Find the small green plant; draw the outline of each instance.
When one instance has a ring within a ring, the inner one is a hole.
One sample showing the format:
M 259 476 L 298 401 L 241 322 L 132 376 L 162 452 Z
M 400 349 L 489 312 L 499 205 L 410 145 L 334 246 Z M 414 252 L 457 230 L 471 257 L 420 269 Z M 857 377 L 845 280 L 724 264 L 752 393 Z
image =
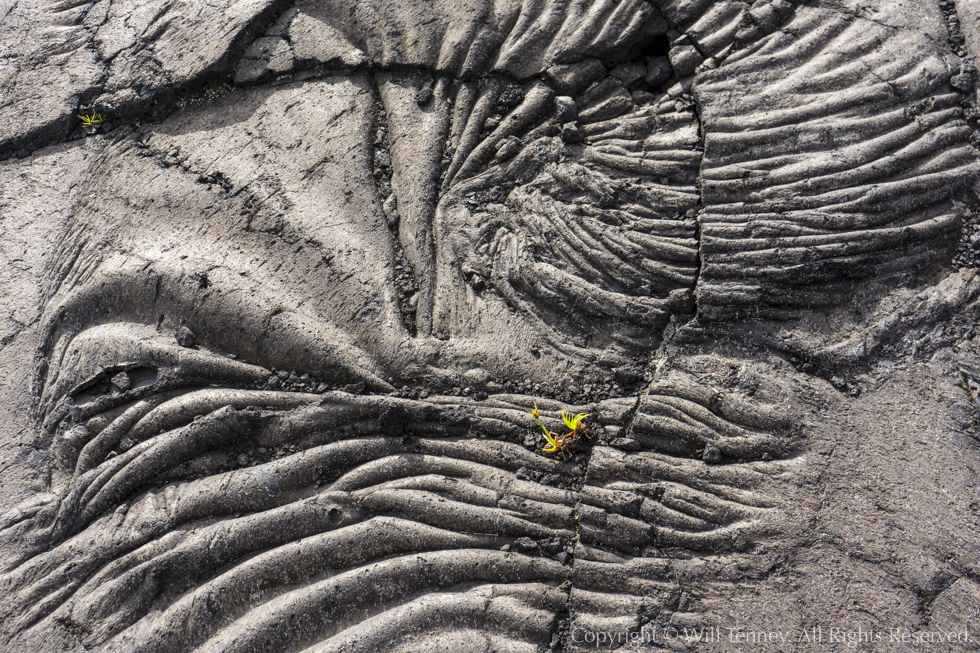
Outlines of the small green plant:
M 92 115 L 80 115 L 77 117 L 81 120 L 84 127 L 90 127 L 95 126 L 104 122 L 104 117 L 98 113 L 93 110 Z
M 535 404 L 534 409 L 529 412 L 542 429 L 547 445 L 541 450 L 547 453 L 561 453 L 564 459 L 583 434 L 583 421 L 591 414 L 579 413 L 573 416 L 566 414 L 564 410 L 560 413 L 562 420 L 569 432 L 562 434 L 552 432 L 546 427 L 541 419 L 539 410 Z

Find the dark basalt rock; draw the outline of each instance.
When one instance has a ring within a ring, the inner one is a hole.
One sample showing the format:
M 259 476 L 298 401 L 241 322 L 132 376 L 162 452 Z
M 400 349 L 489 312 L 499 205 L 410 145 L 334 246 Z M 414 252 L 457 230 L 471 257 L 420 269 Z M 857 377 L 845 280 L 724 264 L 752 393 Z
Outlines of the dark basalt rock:
M 196 343 L 196 338 L 193 332 L 189 328 L 182 326 L 175 331 L 175 339 L 180 346 L 190 348 L 194 347 Z

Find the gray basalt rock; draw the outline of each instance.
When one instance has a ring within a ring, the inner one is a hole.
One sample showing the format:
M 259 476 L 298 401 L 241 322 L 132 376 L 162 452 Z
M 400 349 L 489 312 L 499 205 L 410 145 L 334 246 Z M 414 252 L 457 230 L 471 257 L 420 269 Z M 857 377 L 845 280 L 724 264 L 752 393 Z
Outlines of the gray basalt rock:
M 293 68 L 294 58 L 289 43 L 280 37 L 264 37 L 255 40 L 245 52 L 235 72 L 234 80 L 236 84 L 242 84 L 260 81 L 281 73 L 285 73 Z
M 976 570 L 980 349 L 975 328 L 980 301 L 975 85 L 976 9 L 970 1 L 647 0 L 456 2 L 321 0 L 150 4 L 103 2 L 10 6 L 0 38 L 0 297 L 0 422 L 0 649 L 12 651 L 583 651 L 643 644 L 650 650 L 843 651 L 865 632 L 864 651 L 904 651 L 913 637 L 951 651 L 972 650 L 980 583 Z M 82 111 L 105 116 L 93 135 L 79 128 Z M 588 414 L 572 433 L 561 417 Z

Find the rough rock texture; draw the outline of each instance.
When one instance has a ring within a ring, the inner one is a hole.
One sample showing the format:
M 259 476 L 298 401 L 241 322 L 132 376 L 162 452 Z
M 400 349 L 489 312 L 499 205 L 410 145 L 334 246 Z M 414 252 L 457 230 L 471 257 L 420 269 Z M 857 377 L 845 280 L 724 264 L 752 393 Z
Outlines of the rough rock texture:
M 980 370 L 975 67 L 980 19 L 972 1 L 621 0 L 147 3 L 7 5 L 0 43 L 0 399 L 0 648 L 12 651 L 587 651 L 595 648 L 692 651 L 974 651 L 980 607 L 978 457 Z M 567 436 L 561 412 L 589 413 L 581 430 Z M 547 454 L 534 411 L 564 445 Z M 105 119 L 84 130 L 77 116 L 94 112 Z

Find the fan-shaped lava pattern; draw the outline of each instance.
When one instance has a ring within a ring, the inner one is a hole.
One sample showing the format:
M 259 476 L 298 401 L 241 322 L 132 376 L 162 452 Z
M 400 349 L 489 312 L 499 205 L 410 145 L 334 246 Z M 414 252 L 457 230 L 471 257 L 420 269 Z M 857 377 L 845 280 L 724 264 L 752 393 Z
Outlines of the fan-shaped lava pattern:
M 694 376 L 718 365 L 705 360 L 667 374 L 640 400 L 611 399 L 589 407 L 561 407 L 593 411 L 594 440 L 568 461 L 542 455 L 531 416 L 532 397 L 502 394 L 480 401 L 449 396 L 418 400 L 334 392 L 267 390 L 271 376 L 263 369 L 144 336 L 134 339 L 155 356 L 140 367 L 98 364 L 103 371 L 70 388 L 58 406 L 70 406 L 51 446 L 59 462 L 52 494 L 4 523 L 6 536 L 34 539 L 33 551 L 4 563 L 5 621 L 23 643 L 70 626 L 88 647 L 116 650 L 408 650 L 421 632 L 431 641 L 455 641 L 466 628 L 482 634 L 461 651 L 501 644 L 518 651 L 550 645 L 561 621 L 595 627 L 612 608 L 665 598 L 659 610 L 670 612 L 675 583 L 670 558 L 686 552 L 703 558 L 742 557 L 741 566 L 762 573 L 794 544 L 812 506 L 800 505 L 793 486 L 807 475 L 800 420 L 809 409 L 789 382 L 766 380 L 762 370 L 722 366 L 726 380 L 711 389 Z M 67 358 L 78 358 L 87 346 L 133 336 L 121 325 L 78 337 Z M 540 402 L 546 422 L 555 430 L 559 404 Z M 687 572 L 692 581 L 713 571 L 694 566 Z

